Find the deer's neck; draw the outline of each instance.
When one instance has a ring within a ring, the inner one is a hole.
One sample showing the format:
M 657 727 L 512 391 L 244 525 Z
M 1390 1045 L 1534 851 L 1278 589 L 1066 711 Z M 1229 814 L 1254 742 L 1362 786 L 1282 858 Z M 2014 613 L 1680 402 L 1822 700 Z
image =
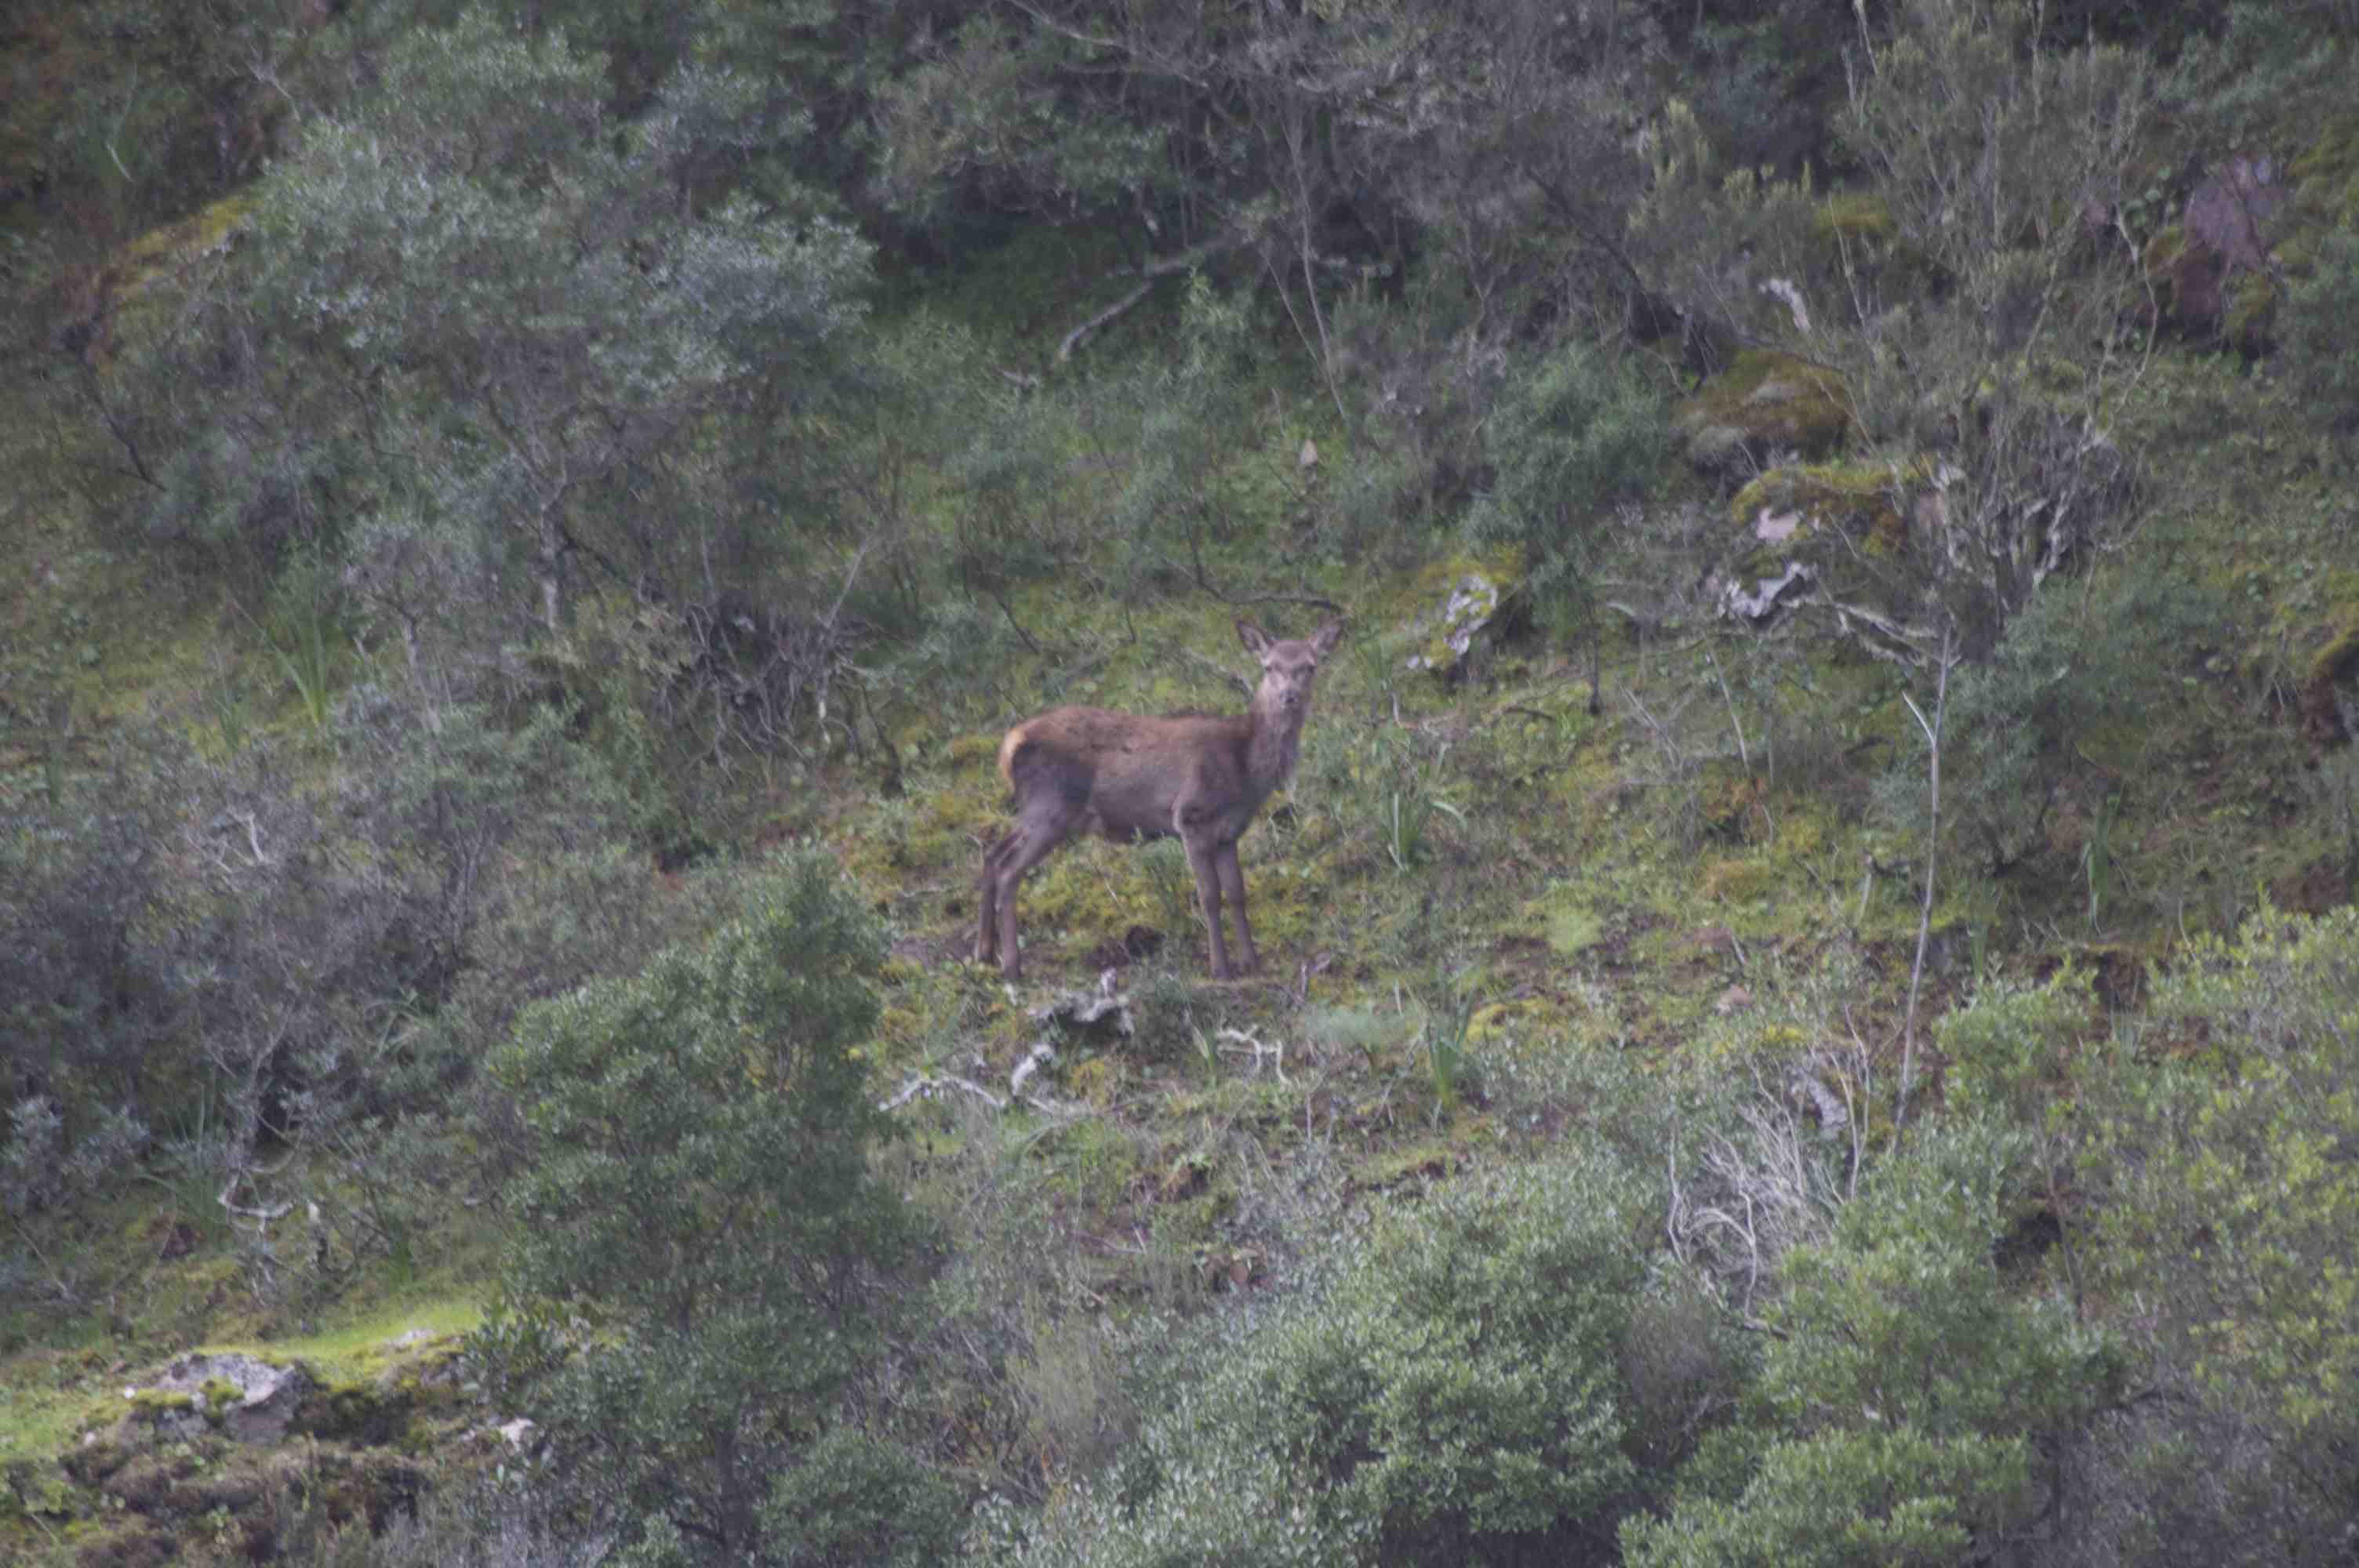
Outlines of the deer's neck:
M 1289 712 L 1275 701 L 1265 702 L 1257 697 L 1247 711 L 1252 728 L 1246 753 L 1246 768 L 1258 799 L 1266 798 L 1289 779 L 1298 762 L 1300 734 L 1308 708 L 1297 708 Z

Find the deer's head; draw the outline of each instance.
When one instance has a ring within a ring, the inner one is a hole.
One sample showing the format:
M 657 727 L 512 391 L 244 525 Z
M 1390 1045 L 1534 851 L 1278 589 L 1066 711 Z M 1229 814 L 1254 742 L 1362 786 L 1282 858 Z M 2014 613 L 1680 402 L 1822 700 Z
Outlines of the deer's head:
M 1261 663 L 1262 677 L 1254 700 L 1256 707 L 1295 716 L 1308 708 L 1319 665 L 1338 643 L 1343 627 L 1340 621 L 1328 622 L 1308 639 L 1275 640 L 1253 622 L 1240 621 L 1235 624 L 1243 646 Z

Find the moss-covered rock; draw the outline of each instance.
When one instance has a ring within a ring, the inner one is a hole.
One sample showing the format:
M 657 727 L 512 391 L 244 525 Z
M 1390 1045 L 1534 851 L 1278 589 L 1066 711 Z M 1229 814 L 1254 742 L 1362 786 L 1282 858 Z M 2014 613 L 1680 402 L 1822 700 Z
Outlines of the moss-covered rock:
M 1919 249 L 1905 239 L 1887 200 L 1881 194 L 1863 189 L 1833 192 L 1820 203 L 1812 216 L 1812 232 L 1824 248 L 1822 262 L 1832 274 L 1877 280 L 1878 290 L 1887 300 L 1911 297 L 1935 287 L 1936 265 Z
M 2267 289 L 2260 290 L 2258 311 L 2244 280 L 2258 277 L 2266 284 L 2272 247 L 2280 236 L 2278 216 L 2289 194 L 2272 158 L 2242 155 L 2227 159 L 2190 192 L 2180 222 L 2157 232 L 2142 256 L 2162 321 L 2190 339 L 2221 339 L 2258 351 L 2259 338 L 2245 342 L 2244 335 L 2266 331 Z
M 1746 350 L 1723 372 L 1707 381 L 1673 412 L 1691 465 L 1707 473 L 1725 473 L 1772 460 L 1775 454 L 1790 451 L 1807 457 L 1822 456 L 1839 445 L 1851 427 L 1848 391 L 1839 375 L 1797 356 L 1769 350 Z
M 2314 739 L 2323 744 L 2349 743 L 2354 739 L 2346 715 L 2359 708 L 2359 607 L 2347 607 L 2331 625 L 2308 664 L 2299 690 L 2299 706 L 2306 726 Z
M 1891 554 L 1905 541 L 1908 518 L 1931 488 L 1936 470 L 1929 459 L 1906 462 L 1849 462 L 1787 465 L 1761 475 L 1742 488 L 1729 504 L 1730 521 L 1753 532 L 1758 558 L 1747 564 L 1767 567 L 1828 529 L 1840 529 L 1871 553 Z
M 1459 668 L 1469 653 L 1495 640 L 1527 576 L 1527 564 L 1520 549 L 1461 550 L 1430 563 L 1395 591 L 1364 602 L 1357 611 L 1374 626 L 1390 629 L 1386 642 L 1398 650 L 1401 666 L 1447 675 Z
M 133 1390 L 126 1425 L 155 1437 L 172 1438 L 216 1428 L 242 1443 L 268 1444 L 283 1436 L 311 1386 L 310 1374 L 299 1363 L 279 1365 L 238 1352 L 184 1356 L 163 1368 L 152 1385 Z
M 1446 598 L 1429 619 L 1420 623 L 1420 646 L 1405 659 L 1406 667 L 1428 670 L 1445 676 L 1462 667 L 1476 639 L 1487 631 L 1498 612 L 1507 589 L 1495 578 L 1480 570 L 1468 570 L 1451 584 Z
M 249 192 L 242 192 L 211 203 L 187 218 L 152 231 L 125 249 L 119 261 L 108 269 L 87 327 L 92 353 L 103 357 L 120 343 L 169 329 L 179 290 L 159 286 L 185 278 L 235 239 L 254 213 L 255 197 Z
M 187 1440 L 209 1430 L 209 1423 L 195 1397 L 185 1390 L 150 1388 L 131 1391 L 125 1418 L 117 1430 L 117 1440 L 126 1447 L 136 1449 L 165 1443 Z
M 1725 612 L 1755 620 L 1766 619 L 1804 585 L 1817 584 L 1844 602 L 1865 606 L 1879 602 L 1901 588 L 1907 575 L 1886 569 L 1908 548 L 1913 532 L 1942 527 L 1946 517 L 1942 470 L 1933 460 L 1922 458 L 1901 461 L 1793 464 L 1774 470 L 1747 483 L 1730 503 L 1730 519 L 1741 532 L 1721 573 L 1720 600 Z
M 408 1434 L 410 1421 L 418 1407 L 414 1384 L 353 1381 L 318 1390 L 305 1402 L 292 1428 L 298 1433 L 332 1441 L 373 1446 L 396 1444 Z

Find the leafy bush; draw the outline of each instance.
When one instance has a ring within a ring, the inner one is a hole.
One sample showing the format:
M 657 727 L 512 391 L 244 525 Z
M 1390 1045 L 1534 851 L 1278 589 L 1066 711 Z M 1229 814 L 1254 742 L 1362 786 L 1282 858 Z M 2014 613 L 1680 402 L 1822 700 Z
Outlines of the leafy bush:
M 2359 430 L 2359 230 L 2345 226 L 2330 234 L 2321 244 L 2314 275 L 2288 287 L 2278 334 L 2286 370 L 2315 421 L 2331 432 L 2346 436 Z
M 2028 1132 L 2066 1116 L 2085 1064 L 2075 1059 L 2076 1047 L 2092 1033 L 2098 1012 L 2089 975 L 2068 966 L 2038 986 L 2000 978 L 1977 987 L 1970 1004 L 1948 1014 L 1940 1022 L 1939 1041 L 1949 1065 L 1945 1108 L 1965 1115 L 1986 1114 Z
M 1628 367 L 1580 345 L 1567 345 L 1511 380 L 1484 425 L 1484 449 L 1493 470 L 1493 481 L 1467 516 L 1467 534 L 1477 545 L 1514 546 L 1524 554 L 1529 592 L 1542 615 L 1560 621 L 1579 616 L 1589 598 L 1584 577 L 1600 548 L 1601 523 L 1614 505 L 1646 492 L 1669 448 L 1669 430 L 1659 402 Z
M 1724 168 L 1767 168 L 1789 172 L 1806 160 L 1824 167 L 1833 147 L 1828 113 L 1837 71 L 1853 39 L 1853 18 L 1802 0 L 1772 0 L 1767 4 L 1742 7 L 1731 19 L 1707 19 L 1700 9 L 1690 46 L 1699 58 L 1682 85 L 1692 95 L 1697 120 L 1709 133 Z
M 643 1561 L 735 1563 L 761 1551 L 812 1562 L 873 1561 L 876 1552 L 937 1551 L 948 1513 L 915 1461 L 839 1429 L 840 1404 L 874 1354 L 891 1306 L 886 1287 L 919 1241 L 909 1213 L 869 1174 L 865 1148 L 890 1126 L 870 1098 L 858 1050 L 878 1018 L 871 980 L 882 956 L 879 933 L 823 857 L 808 856 L 755 884 L 743 914 L 701 946 L 669 948 L 636 979 L 602 980 L 527 1011 L 491 1071 L 522 1104 L 535 1157 L 509 1191 L 517 1228 L 507 1257 L 506 1291 L 521 1317 L 502 1320 L 481 1343 L 492 1366 L 550 1427 L 559 1459 L 555 1481 L 582 1528 L 622 1531 Z M 512 1324 L 571 1314 L 582 1328 L 562 1363 L 524 1354 Z
M 1113 1473 L 1029 1529 L 1007 1513 L 985 1516 L 996 1557 L 1027 1563 L 1524 1562 L 1605 1548 L 1618 1516 L 1644 1495 L 1646 1478 L 1626 1449 L 1630 1434 L 1620 1362 L 1647 1269 L 1638 1242 L 1650 1204 L 1645 1186 L 1600 1160 L 1578 1160 L 1478 1177 L 1436 1189 L 1423 1204 L 1384 1210 L 1363 1230 L 1343 1233 L 1299 1297 L 1215 1333 L 1193 1353 L 1197 1366 L 1164 1381 L 1175 1393 Z
M 274 1560 L 288 1568 L 592 1568 L 612 1559 L 607 1542 L 571 1543 L 553 1538 L 537 1519 L 530 1501 L 514 1478 L 458 1480 L 429 1492 L 410 1510 L 391 1512 L 376 1529 L 365 1516 L 338 1524 L 342 1500 L 327 1487 L 299 1484 L 308 1477 L 298 1469 L 286 1495 L 273 1501 Z
M 1973 1547 L 1989 1549 L 2030 1539 L 2059 1505 L 2063 1455 L 2083 1440 L 2095 1413 L 2116 1397 L 2122 1368 L 2118 1352 L 2055 1293 L 2026 1295 L 1995 1267 L 1993 1249 L 2013 1222 L 2017 1136 L 1986 1122 L 1925 1131 L 1843 1209 L 1831 1239 L 1789 1253 L 1783 1270 L 1786 1294 L 1766 1311 L 1771 1339 L 1745 1422 L 1715 1436 L 1682 1473 L 1681 1493 L 1663 1519 L 1632 1521 L 1622 1532 L 1627 1561 L 1643 1568 L 1767 1563 L 1821 1564 L 1951 1564 Z
M 147 1124 L 199 1099 L 196 1065 L 181 1033 L 189 980 L 158 912 L 168 897 L 179 827 L 173 798 L 193 765 L 183 751 L 153 736 L 118 745 L 103 777 L 76 783 L 60 802 L 26 802 L 0 832 L 0 1106 L 10 1120 L 0 1152 L 0 1209 L 14 1217 L 110 1187 L 131 1169 L 127 1157 L 146 1142 Z
M 2109 226 L 2152 106 L 2151 76 L 2144 59 L 2114 47 L 2046 48 L 2028 33 L 2032 12 L 1960 0 L 1911 0 L 1843 118 L 1843 136 L 1871 171 L 1895 235 L 1924 269 L 1923 326 L 1901 356 L 1879 341 L 1885 322 L 1863 320 L 1846 360 L 1859 368 L 1854 394 L 1882 439 L 1907 443 L 1896 458 L 1936 471 L 1939 493 L 1926 504 L 1897 495 L 1905 547 L 1886 568 L 1882 617 L 1867 608 L 1845 630 L 1921 665 L 1939 647 L 1984 658 L 2049 578 L 2117 541 L 2135 518 L 2133 467 L 2106 432 L 2142 369 L 2138 343 L 2120 330 L 2116 302 L 2138 267 L 2126 237 Z
M 536 620 L 554 632 L 585 575 L 719 614 L 718 586 L 794 603 L 821 529 L 774 527 L 779 514 L 832 515 L 786 406 L 822 399 L 846 371 L 837 348 L 859 320 L 868 248 L 784 188 L 769 201 L 682 202 L 683 189 L 718 189 L 715 162 L 790 136 L 798 122 L 739 79 L 695 67 L 673 74 L 632 124 L 610 120 L 607 63 L 472 10 L 453 27 L 403 32 L 349 107 L 307 118 L 298 145 L 258 185 L 248 235 L 215 265 L 176 278 L 179 329 L 143 318 L 111 374 L 116 428 L 151 477 L 148 529 L 268 567 L 299 544 L 331 548 L 369 613 L 402 630 L 414 660 L 495 648 Z M 727 453 L 759 445 L 762 462 L 684 460 L 690 448 Z
M 2219 1543 L 2259 1530 L 2283 1562 L 2347 1551 L 2352 1498 L 2359 1494 L 2359 1421 L 2347 1396 L 2359 1366 L 2359 913 L 2347 907 L 2313 921 L 2264 910 L 2233 941 L 2201 937 L 2157 981 L 2148 1011 L 2127 1029 L 2118 1079 L 2098 1118 L 2093 1174 L 2100 1183 L 2106 1284 L 2147 1304 L 2137 1322 L 2154 1387 L 2179 1433 L 2177 1470 L 2209 1477 L 2167 1504 L 2200 1540 Z M 2160 1500 L 2173 1472 L 2169 1465 L 2124 1477 L 2135 1496 Z
M 1236 466 L 1223 458 L 1241 416 L 1244 357 L 1252 340 L 1245 304 L 1219 295 L 1201 274 L 1190 278 L 1175 363 L 1150 362 L 1107 389 L 1121 419 L 1136 419 L 1136 457 L 1107 519 L 1115 537 L 1117 582 L 1124 593 L 1137 596 L 1150 585 L 1214 587 L 1208 574 L 1206 549 L 1233 538 L 1245 522 L 1252 498 L 1242 490 Z
M 2011 622 L 1987 660 L 1957 667 L 1950 678 L 1942 740 L 1942 813 L 1947 829 L 1995 873 L 2044 851 L 2056 809 L 2093 776 L 2084 752 L 2092 730 L 2144 724 L 2164 708 L 2203 649 L 2224 643 L 2230 630 L 2225 608 L 2215 592 L 2150 568 L 2109 579 L 2084 593 L 2053 592 L 2036 598 Z M 1923 751 L 1911 746 L 1875 787 L 1878 811 L 1910 844 L 1922 844 L 1930 804 Z M 2085 816 L 2099 820 L 2098 802 L 2091 801 Z M 2093 920 L 2104 916 L 2103 898 L 2093 908 Z
M 449 1154 L 418 1142 L 459 1110 L 474 1065 L 522 1005 L 609 967 L 629 968 L 704 908 L 695 896 L 669 902 L 644 861 L 622 848 L 631 810 L 600 762 L 568 739 L 564 715 L 536 708 L 512 730 L 478 707 L 418 705 L 371 685 L 345 694 L 328 733 L 340 760 L 255 741 L 231 758 L 207 763 L 163 735 L 125 737 L 103 779 L 71 779 L 62 806 L 27 809 L 0 841 L 0 992 L 12 1011 L 0 1040 L 13 1130 L 0 1133 L 0 1195 L 16 1215 L 103 1193 L 144 1167 L 240 1185 L 232 1201 L 258 1209 L 289 1197 L 310 1201 L 345 1245 L 281 1260 L 264 1233 L 247 1233 L 255 1285 L 331 1288 L 358 1253 L 401 1252 L 447 1196 Z
M 2235 0 L 2213 12 L 2209 28 L 2191 35 L 2160 83 L 2167 124 L 2182 156 L 2207 159 L 2225 149 L 2283 144 L 2288 136 L 2306 134 L 2347 110 L 2352 40 L 2359 31 L 2359 11 L 2345 0 Z

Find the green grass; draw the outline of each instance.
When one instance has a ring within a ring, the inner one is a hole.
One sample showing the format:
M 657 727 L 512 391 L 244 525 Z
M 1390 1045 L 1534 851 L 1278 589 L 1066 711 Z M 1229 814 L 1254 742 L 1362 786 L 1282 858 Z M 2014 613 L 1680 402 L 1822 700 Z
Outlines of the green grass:
M 207 1353 L 240 1352 L 278 1364 L 301 1360 L 330 1388 L 367 1380 L 416 1357 L 429 1340 L 404 1346 L 394 1342 L 415 1330 L 441 1342 L 472 1330 L 484 1320 L 482 1289 L 446 1283 L 387 1300 L 369 1300 L 330 1314 L 318 1332 L 285 1337 L 225 1336 L 184 1346 L 182 1350 Z M 154 1353 L 128 1359 L 114 1346 L 99 1343 L 21 1353 L 0 1363 L 0 1463 L 49 1456 L 70 1450 L 83 1432 L 118 1420 L 126 1407 L 123 1392 L 170 1357 Z

